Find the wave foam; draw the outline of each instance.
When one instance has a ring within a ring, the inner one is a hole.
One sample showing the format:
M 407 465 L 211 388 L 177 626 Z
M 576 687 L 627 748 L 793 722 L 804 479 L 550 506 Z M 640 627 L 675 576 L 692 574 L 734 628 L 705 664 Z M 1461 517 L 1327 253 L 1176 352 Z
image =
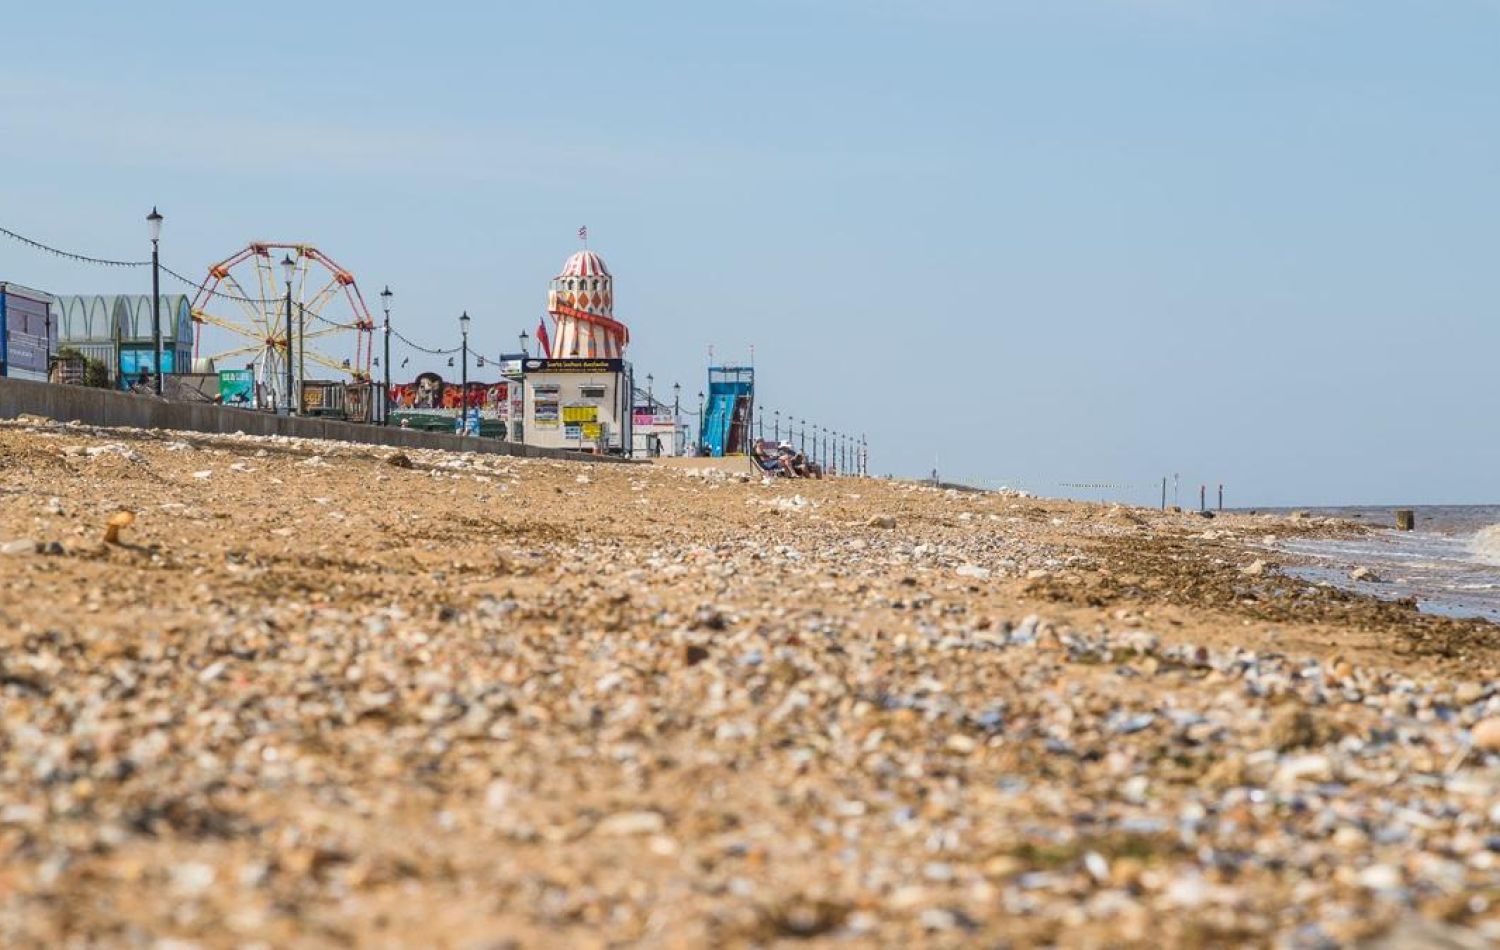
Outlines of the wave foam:
M 1484 528 L 1477 532 L 1470 541 L 1470 549 L 1479 560 L 1489 564 L 1500 565 L 1500 524 L 1495 524 Z

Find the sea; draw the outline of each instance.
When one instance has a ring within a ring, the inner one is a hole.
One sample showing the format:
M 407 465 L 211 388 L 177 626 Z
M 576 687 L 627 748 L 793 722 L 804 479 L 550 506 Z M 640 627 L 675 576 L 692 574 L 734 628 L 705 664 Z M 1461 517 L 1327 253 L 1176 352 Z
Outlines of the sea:
M 1300 563 L 1282 565 L 1287 574 L 1386 599 L 1414 598 L 1422 611 L 1460 618 L 1481 618 L 1500 623 L 1500 506 L 1415 506 L 1416 531 L 1396 531 L 1393 507 L 1346 507 L 1258 510 L 1283 512 L 1306 511 L 1309 515 L 1342 518 L 1380 528 L 1362 537 L 1342 539 L 1287 539 L 1276 542 L 1274 549 L 1294 555 Z M 1380 581 L 1353 581 L 1348 574 L 1357 567 L 1368 567 Z

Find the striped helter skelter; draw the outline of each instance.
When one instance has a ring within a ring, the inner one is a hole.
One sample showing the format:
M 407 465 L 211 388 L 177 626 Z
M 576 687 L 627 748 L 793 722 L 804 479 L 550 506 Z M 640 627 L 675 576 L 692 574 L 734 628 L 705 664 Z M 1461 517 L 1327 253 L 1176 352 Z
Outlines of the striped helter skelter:
M 601 257 L 595 251 L 583 249 L 570 256 L 549 286 L 548 310 L 555 320 L 551 356 L 555 358 L 588 358 L 609 359 L 622 358 L 629 339 L 628 329 L 613 317 L 613 279 Z

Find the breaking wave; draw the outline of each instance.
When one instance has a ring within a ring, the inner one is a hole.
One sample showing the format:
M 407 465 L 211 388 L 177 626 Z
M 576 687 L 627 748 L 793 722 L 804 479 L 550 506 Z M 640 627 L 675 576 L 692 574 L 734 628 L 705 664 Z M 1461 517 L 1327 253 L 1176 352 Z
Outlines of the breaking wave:
M 1484 528 L 1477 532 L 1470 541 L 1470 548 L 1478 560 L 1488 564 L 1500 565 L 1500 524 L 1495 524 Z

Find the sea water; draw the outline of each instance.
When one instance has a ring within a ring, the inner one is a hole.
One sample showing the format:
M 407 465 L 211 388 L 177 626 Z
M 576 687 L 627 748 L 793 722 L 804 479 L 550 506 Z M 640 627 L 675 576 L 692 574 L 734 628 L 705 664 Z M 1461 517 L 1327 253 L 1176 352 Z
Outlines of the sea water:
M 1414 598 L 1422 611 L 1456 617 L 1479 617 L 1500 623 L 1500 506 L 1415 506 L 1416 530 L 1410 532 L 1394 530 L 1394 507 L 1346 507 L 1303 509 L 1312 515 L 1340 518 L 1378 527 L 1365 536 L 1341 539 L 1294 539 L 1277 542 L 1274 548 L 1296 556 L 1305 563 L 1285 565 L 1285 573 L 1316 582 L 1323 582 L 1385 599 Z M 1357 567 L 1367 567 L 1378 576 L 1379 582 L 1353 581 L 1348 574 Z

